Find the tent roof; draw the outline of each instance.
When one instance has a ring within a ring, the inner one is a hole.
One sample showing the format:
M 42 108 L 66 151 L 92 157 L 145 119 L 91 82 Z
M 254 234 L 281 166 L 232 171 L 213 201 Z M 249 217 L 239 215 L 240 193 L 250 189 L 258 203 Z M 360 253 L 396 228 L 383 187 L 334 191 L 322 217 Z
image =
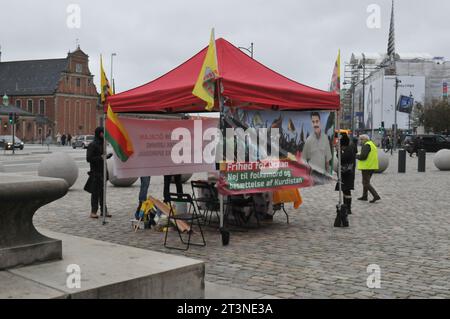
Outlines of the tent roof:
M 226 105 L 252 109 L 258 109 L 277 108 L 281 110 L 310 110 L 314 109 L 327 110 L 334 110 L 339 109 L 339 94 L 320 90 L 301 84 L 279 74 L 253 59 L 224 39 L 216 39 L 216 47 L 219 71 L 223 87 L 223 93 Z M 114 112 L 195 112 L 204 111 L 205 102 L 191 94 L 196 81 L 207 51 L 207 47 L 181 65 L 162 76 L 148 83 L 130 90 L 111 96 L 108 100 Z M 217 104 L 214 111 L 218 111 Z

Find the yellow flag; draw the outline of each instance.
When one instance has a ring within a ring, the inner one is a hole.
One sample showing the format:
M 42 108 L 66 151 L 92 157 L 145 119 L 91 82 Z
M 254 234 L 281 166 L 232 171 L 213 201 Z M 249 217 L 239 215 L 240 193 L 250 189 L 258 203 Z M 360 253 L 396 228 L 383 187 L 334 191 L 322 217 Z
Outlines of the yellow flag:
M 215 44 L 214 29 L 212 29 L 211 34 L 209 46 L 207 51 L 206 56 L 201 69 L 199 75 L 192 93 L 196 96 L 205 101 L 207 104 L 205 108 L 206 110 L 211 111 L 214 106 L 215 88 L 215 84 L 216 80 L 219 76 L 219 72 L 217 60 L 216 49 Z
M 105 103 L 107 96 L 111 96 L 112 95 L 112 91 L 110 85 L 103 68 L 102 57 L 101 55 L 100 58 L 100 65 L 101 71 L 100 69 L 101 77 L 101 103 Z
M 339 94 L 340 92 L 340 49 L 338 52 L 338 56 L 334 66 L 332 78 L 330 87 L 330 91 Z

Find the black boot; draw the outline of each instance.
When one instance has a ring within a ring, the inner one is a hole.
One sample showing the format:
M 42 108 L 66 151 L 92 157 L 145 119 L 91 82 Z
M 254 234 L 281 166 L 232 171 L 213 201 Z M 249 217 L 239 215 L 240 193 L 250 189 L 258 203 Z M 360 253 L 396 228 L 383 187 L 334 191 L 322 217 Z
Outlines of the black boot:
M 348 208 L 345 204 L 341 206 L 340 212 L 342 227 L 349 227 L 348 214 Z
M 338 204 L 336 207 L 337 208 L 336 219 L 335 217 L 334 227 L 343 227 L 342 223 L 341 210 Z
M 352 198 L 344 198 L 344 203 L 347 207 L 347 213 L 348 215 L 352 214 L 351 208 L 352 202 Z

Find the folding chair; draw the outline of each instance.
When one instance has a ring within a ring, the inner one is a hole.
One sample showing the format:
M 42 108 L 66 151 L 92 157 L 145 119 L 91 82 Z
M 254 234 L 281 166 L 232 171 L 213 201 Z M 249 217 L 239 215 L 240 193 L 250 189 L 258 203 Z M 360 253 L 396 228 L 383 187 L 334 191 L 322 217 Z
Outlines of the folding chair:
M 191 181 L 191 185 L 193 194 L 193 198 L 198 210 L 203 216 L 205 224 L 208 222 L 208 213 L 209 215 L 209 224 L 211 224 L 213 212 L 217 213 L 216 214 L 217 218 L 219 218 L 220 203 L 218 198 L 218 194 L 213 184 L 206 181 Z
M 201 216 L 198 212 L 196 207 L 190 194 L 170 193 L 169 196 L 169 204 L 170 208 L 167 225 L 168 229 L 172 220 L 176 226 L 177 231 L 180 239 L 185 248 L 176 247 L 167 245 L 168 231 L 166 231 L 164 243 L 165 247 L 170 249 L 185 250 L 189 249 L 190 245 L 197 246 L 206 246 L 206 243 L 200 222 Z M 202 239 L 202 243 L 191 243 L 191 237 L 194 231 L 193 230 L 194 222 L 195 220 L 200 232 Z M 182 233 L 178 226 L 177 221 L 181 221 L 186 222 L 189 226 L 187 243 L 183 238 Z M 176 213 L 175 209 L 176 203 L 186 203 L 186 213 Z

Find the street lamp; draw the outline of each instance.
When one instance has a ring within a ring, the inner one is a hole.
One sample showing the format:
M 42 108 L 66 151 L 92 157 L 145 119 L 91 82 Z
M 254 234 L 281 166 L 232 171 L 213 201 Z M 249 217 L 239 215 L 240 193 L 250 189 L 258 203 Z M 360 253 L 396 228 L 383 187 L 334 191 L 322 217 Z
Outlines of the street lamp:
M 354 134 L 354 100 L 355 84 L 354 86 L 353 81 L 351 82 L 347 82 L 345 79 L 343 83 L 344 86 L 349 85 L 350 85 L 350 90 L 353 90 L 352 94 L 351 107 L 351 117 L 350 115 L 351 121 L 351 126 L 350 124 L 352 134 Z
M 411 131 L 411 115 L 413 111 L 414 107 L 414 105 L 412 101 L 413 97 L 412 92 L 410 92 L 409 99 L 409 112 L 408 127 L 408 131 Z M 408 133 L 411 134 L 411 132 Z
M 362 61 L 362 65 L 360 64 L 358 68 L 363 70 L 363 76 L 362 83 L 363 87 L 362 98 L 362 108 L 363 120 L 364 122 L 365 108 L 365 72 L 366 68 L 365 64 L 366 64 L 365 54 L 363 52 L 362 55 L 363 59 Z
M 116 53 L 112 53 L 111 56 L 111 82 L 113 94 L 115 94 L 115 88 L 113 76 L 113 57 L 118 55 Z
M 243 47 L 238 47 L 239 49 L 244 50 L 250 53 L 251 58 L 253 59 L 254 45 L 252 41 L 250 48 L 249 46 L 249 48 Z

